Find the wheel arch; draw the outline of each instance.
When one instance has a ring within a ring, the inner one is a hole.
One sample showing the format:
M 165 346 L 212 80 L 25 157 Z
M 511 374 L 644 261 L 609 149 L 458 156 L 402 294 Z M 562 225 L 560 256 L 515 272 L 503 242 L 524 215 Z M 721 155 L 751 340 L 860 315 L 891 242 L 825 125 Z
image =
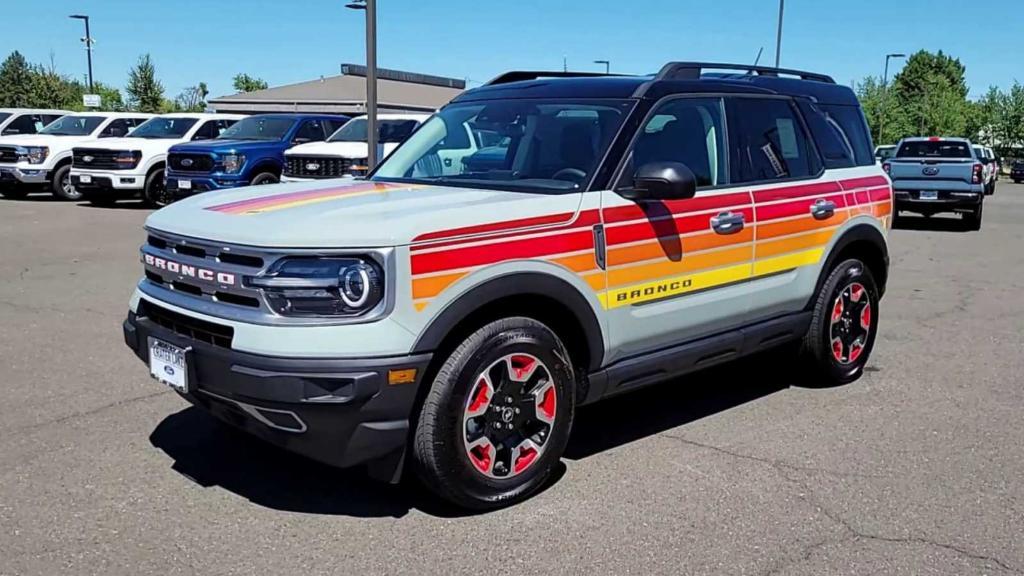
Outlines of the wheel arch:
M 262 173 L 267 172 L 274 174 L 278 178 L 280 178 L 283 172 L 283 164 L 275 159 L 265 157 L 258 160 L 254 163 L 252 168 L 248 170 L 249 176 L 250 174 L 249 180 Z
M 879 297 L 884 295 L 888 278 L 889 256 L 886 238 L 882 232 L 877 226 L 865 223 L 861 223 L 848 228 L 834 243 L 821 270 L 813 293 L 807 304 L 807 309 L 811 308 L 818 294 L 830 273 L 839 263 L 850 258 L 857 258 L 865 263 L 875 280 L 879 290 Z

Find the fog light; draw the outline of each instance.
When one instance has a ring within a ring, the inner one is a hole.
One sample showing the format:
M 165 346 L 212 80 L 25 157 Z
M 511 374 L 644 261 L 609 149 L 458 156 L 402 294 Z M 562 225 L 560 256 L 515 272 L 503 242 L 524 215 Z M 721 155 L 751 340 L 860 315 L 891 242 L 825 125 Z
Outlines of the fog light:
M 409 369 L 389 370 L 388 377 L 388 381 L 389 385 L 406 384 L 414 383 L 418 369 L 410 368 Z
M 120 178 L 120 183 L 123 184 L 134 184 L 136 183 L 136 179 L 134 178 Z

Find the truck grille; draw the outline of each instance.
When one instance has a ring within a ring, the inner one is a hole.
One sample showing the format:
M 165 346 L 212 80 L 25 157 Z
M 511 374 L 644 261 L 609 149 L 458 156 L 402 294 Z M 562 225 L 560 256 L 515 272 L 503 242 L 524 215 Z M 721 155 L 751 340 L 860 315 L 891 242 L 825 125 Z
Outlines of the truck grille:
M 204 154 L 176 153 L 170 153 L 168 156 L 168 163 L 171 169 L 175 171 L 185 172 L 208 173 L 213 170 L 215 163 L 212 156 Z
M 224 348 L 231 348 L 233 337 L 233 328 L 180 314 L 157 305 L 144 299 L 140 299 L 137 310 L 137 316 L 147 318 L 154 323 L 189 339 Z
M 345 158 L 286 156 L 285 174 L 291 176 L 313 178 L 337 178 L 353 173 L 352 165 L 365 165 L 365 160 Z
M 77 168 L 92 169 L 115 170 L 130 169 L 135 167 L 131 164 L 120 163 L 116 162 L 116 157 L 121 153 L 126 151 L 86 148 L 73 148 L 73 165 Z
M 14 147 L 8 146 L 2 146 L 0 149 L 0 163 L 16 163 L 18 156 Z

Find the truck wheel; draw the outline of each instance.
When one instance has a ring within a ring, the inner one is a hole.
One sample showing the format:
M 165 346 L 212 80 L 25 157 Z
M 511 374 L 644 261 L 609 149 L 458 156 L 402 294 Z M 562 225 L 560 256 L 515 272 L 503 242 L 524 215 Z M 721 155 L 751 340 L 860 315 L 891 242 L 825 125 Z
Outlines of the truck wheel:
M 860 377 L 872 351 L 877 331 L 879 298 L 877 286 L 871 273 L 861 260 L 849 259 L 835 267 L 823 285 L 814 304 L 811 325 L 803 340 L 801 354 L 804 367 L 813 385 L 824 386 L 847 384 Z
M 266 172 L 265 173 L 261 173 L 252 179 L 250 185 L 253 186 L 271 184 L 275 184 L 279 182 L 278 178 L 275 174 Z
M 70 172 L 71 168 L 70 163 L 57 168 L 52 175 L 50 184 L 52 193 L 59 199 L 72 200 L 80 200 L 82 196 L 81 192 L 77 191 L 72 184 L 70 178 Z
M 152 206 L 160 207 L 165 206 L 171 203 L 173 199 L 167 191 L 164 181 L 164 169 L 161 168 L 152 172 L 147 176 L 143 193 L 144 202 Z
M 493 509 L 523 500 L 543 486 L 565 449 L 573 421 L 575 402 L 575 375 L 566 349 L 556 334 L 539 322 L 521 316 L 491 322 L 472 334 L 453 351 L 438 372 L 421 410 L 413 441 L 414 464 L 420 479 L 435 494 L 460 506 L 473 509 Z
M 974 212 L 964 213 L 962 217 L 965 225 L 968 230 L 977 231 L 981 229 L 983 212 L 983 202 L 978 205 Z

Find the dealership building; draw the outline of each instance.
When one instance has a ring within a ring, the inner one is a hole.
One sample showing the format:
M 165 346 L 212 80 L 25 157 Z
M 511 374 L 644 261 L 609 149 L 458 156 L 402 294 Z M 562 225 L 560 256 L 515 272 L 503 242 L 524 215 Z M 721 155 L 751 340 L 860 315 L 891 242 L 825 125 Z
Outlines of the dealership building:
M 208 107 L 216 112 L 250 114 L 281 112 L 333 113 L 351 116 L 366 113 L 366 66 L 342 63 L 340 75 L 305 82 L 215 98 L 208 101 Z M 465 90 L 465 80 L 378 68 L 377 97 L 379 113 L 408 112 L 431 113 Z

